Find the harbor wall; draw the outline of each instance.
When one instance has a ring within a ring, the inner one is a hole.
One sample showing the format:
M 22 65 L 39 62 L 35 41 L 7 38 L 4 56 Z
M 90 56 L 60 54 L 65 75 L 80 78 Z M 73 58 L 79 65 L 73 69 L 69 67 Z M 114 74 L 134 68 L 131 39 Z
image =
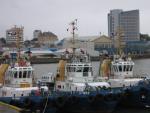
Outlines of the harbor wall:
M 31 63 L 34 64 L 43 64 L 54 63 L 58 63 L 59 61 L 60 59 L 61 61 L 61 58 L 57 58 L 47 57 L 34 57 L 32 58 L 31 59 Z M 132 59 L 141 59 L 150 58 L 150 54 L 145 54 L 147 55 L 131 55 Z M 98 57 L 91 57 L 91 61 L 100 61 L 100 56 L 96 56 Z

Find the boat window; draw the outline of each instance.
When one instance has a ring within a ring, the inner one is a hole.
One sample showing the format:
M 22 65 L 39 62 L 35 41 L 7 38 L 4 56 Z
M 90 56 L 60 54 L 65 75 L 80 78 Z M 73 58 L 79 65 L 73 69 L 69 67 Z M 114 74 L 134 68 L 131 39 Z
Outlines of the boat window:
M 56 86 L 59 88 L 61 88 L 61 85 Z
M 115 64 L 115 71 L 118 72 L 117 66 Z
M 117 66 L 119 67 L 119 72 L 122 72 L 122 65 Z
M 89 72 L 92 72 L 92 67 L 89 67 Z
M 71 72 L 71 71 L 70 67 L 67 67 L 67 72 Z
M 32 77 L 31 76 L 31 71 L 28 71 L 28 78 Z
M 68 72 L 71 72 L 71 68 L 69 66 L 68 68 Z
M 125 73 L 126 69 L 126 65 L 124 65 L 124 70 L 123 70 Z
M 23 75 L 19 74 L 19 78 L 22 78 L 22 76 Z
M 73 70 L 72 66 L 71 68 L 70 66 L 70 71 L 68 72 L 72 72 Z
M 73 72 L 76 72 L 76 68 L 74 66 L 73 68 Z
M 14 78 L 17 78 L 17 73 L 18 72 L 14 71 Z
M 27 72 L 28 71 L 23 71 L 23 78 L 26 78 Z
M 129 65 L 127 65 L 126 70 L 127 71 L 129 71 Z
M 84 67 L 83 70 L 83 72 L 89 72 L 89 67 Z
M 113 70 L 116 71 L 115 68 L 115 66 L 113 66 Z
M 133 69 L 133 65 L 130 66 L 130 71 L 134 70 Z
M 70 72 L 75 72 L 75 67 L 70 67 L 71 71 L 70 69 Z
M 83 72 L 83 76 L 86 77 L 88 76 L 88 72 Z
M 23 72 L 19 71 L 19 78 L 22 78 L 22 73 Z
M 82 72 L 82 67 L 76 67 L 76 72 Z

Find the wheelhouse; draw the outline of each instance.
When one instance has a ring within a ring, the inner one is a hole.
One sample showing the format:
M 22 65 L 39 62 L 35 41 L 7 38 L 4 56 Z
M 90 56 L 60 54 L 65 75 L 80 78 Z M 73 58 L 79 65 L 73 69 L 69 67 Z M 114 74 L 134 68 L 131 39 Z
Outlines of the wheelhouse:
M 123 78 L 128 77 L 132 77 L 133 76 L 133 72 L 134 62 L 130 60 L 125 61 L 120 59 L 121 60 L 115 61 L 113 61 L 112 64 L 112 71 L 114 75 L 115 76 Z
M 33 69 L 30 65 L 29 67 L 16 67 L 12 68 L 10 67 L 6 73 L 5 80 L 5 84 L 6 86 L 17 87 L 31 87 L 32 85 L 33 73 Z

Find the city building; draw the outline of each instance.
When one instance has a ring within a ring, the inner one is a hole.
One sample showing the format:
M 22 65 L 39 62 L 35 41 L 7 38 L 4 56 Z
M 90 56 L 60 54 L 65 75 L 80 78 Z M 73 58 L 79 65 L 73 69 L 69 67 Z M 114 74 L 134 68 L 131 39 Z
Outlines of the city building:
M 139 24 L 140 26 L 139 22 L 140 24 L 139 19 L 139 10 L 124 11 L 120 9 L 114 9 L 113 11 L 112 9 L 108 15 L 108 33 L 109 37 L 114 38 L 115 40 L 115 36 L 118 28 L 121 28 L 123 31 L 123 41 L 139 41 L 140 39 L 140 35 L 139 31 L 140 33 L 139 28 L 140 28 Z
M 97 51 L 99 51 L 99 53 L 103 53 L 110 54 L 112 55 L 115 51 L 113 43 L 113 40 L 110 38 L 104 35 L 101 36 L 96 38 L 97 39 L 92 40 L 93 43 L 94 41 L 94 49 Z
M 23 39 L 24 41 L 23 36 L 23 29 L 25 28 L 21 27 L 13 26 L 15 27 L 9 28 L 11 29 L 6 30 L 6 42 L 7 44 L 16 43 L 18 41 L 21 43 L 23 43 Z
M 34 38 L 38 39 L 39 37 L 42 33 L 42 31 L 40 30 L 34 30 L 33 34 L 33 38 Z
M 42 32 L 44 33 L 40 33 L 40 34 L 37 39 L 38 39 L 39 44 L 42 46 L 50 47 L 54 47 L 55 46 L 55 42 L 58 41 L 58 38 L 54 33 L 50 32 Z

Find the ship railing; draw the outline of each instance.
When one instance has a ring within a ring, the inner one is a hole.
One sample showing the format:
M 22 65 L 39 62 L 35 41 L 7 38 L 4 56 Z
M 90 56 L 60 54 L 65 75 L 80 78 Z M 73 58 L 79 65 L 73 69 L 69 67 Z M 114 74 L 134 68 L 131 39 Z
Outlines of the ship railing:
M 100 94 L 104 95 L 114 93 L 112 94 L 119 93 L 120 93 L 124 90 L 121 88 L 115 88 L 117 89 L 114 88 L 112 89 L 101 89 L 90 91 L 67 91 L 69 92 L 65 91 L 64 92 L 62 91 L 51 91 L 49 94 L 49 96 L 57 97 L 62 96 L 82 96 L 95 95 Z

